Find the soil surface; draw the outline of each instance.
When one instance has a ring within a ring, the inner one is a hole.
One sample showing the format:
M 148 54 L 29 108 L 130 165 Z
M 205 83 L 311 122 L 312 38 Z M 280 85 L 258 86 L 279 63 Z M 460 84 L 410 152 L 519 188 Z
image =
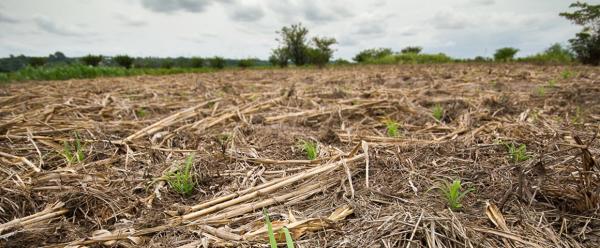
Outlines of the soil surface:
M 217 73 L 18 83 L 0 86 L 0 247 L 268 247 L 263 210 L 268 210 L 278 241 L 285 243 L 280 230 L 286 225 L 299 247 L 600 247 L 600 142 L 596 135 L 600 129 L 600 68 L 521 65 L 481 65 L 457 64 L 450 65 L 394 66 L 353 66 L 330 69 L 228 70 Z M 177 193 L 175 174 L 185 174 L 187 157 L 194 156 L 189 169 L 193 190 L 190 194 Z M 455 180 L 461 181 L 464 196 L 452 207 L 443 189 Z M 318 157 L 308 160 L 303 142 L 317 143 Z M 396 136 L 387 128 L 396 123 Z

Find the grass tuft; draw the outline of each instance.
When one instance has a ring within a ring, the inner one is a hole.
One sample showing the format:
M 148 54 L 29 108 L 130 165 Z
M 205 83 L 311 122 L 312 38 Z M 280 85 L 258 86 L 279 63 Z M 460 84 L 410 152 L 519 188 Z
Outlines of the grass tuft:
M 540 97 L 544 97 L 546 93 L 544 86 L 537 86 L 535 90 L 535 94 Z
M 434 118 L 438 121 L 441 121 L 443 117 L 444 113 L 444 110 L 442 106 L 438 103 L 432 109 L 432 114 Z
M 475 190 L 472 188 L 462 191 L 462 184 L 461 180 L 457 179 L 450 183 L 444 181 L 440 189 L 447 202 L 448 206 L 451 210 L 458 210 L 462 208 L 461 200 L 470 192 Z
M 83 147 L 79 138 L 79 136 L 77 132 L 75 132 L 74 137 L 75 135 L 75 139 L 73 143 L 72 143 L 65 141 L 63 143 L 63 150 L 62 154 L 65 158 L 68 164 L 78 163 L 83 161 L 85 157 Z M 74 153 L 73 149 L 75 149 Z
M 268 237 L 269 239 L 269 243 L 271 248 L 276 248 L 278 247 L 277 243 L 270 218 L 267 209 L 263 209 L 263 215 L 265 219 L 265 224 L 267 228 Z M 283 227 L 281 233 L 282 231 L 284 235 L 286 240 L 286 244 L 287 248 L 294 248 L 294 242 L 289 231 L 287 227 Z
M 390 137 L 397 137 L 398 135 L 398 129 L 399 125 L 396 121 L 390 120 L 386 120 L 388 121 L 385 121 L 387 135 Z
M 526 146 L 527 145 L 523 144 L 518 147 L 511 143 L 506 145 L 508 150 L 508 152 L 512 160 L 516 163 L 528 160 L 529 158 L 527 154 L 526 153 Z
M 300 148 L 304 151 L 305 151 L 307 159 L 311 160 L 315 160 L 317 158 L 318 152 L 317 148 L 317 144 L 316 142 L 301 140 L 300 143 Z
M 180 168 L 178 171 L 169 173 L 167 176 L 167 181 L 171 188 L 178 193 L 185 196 L 191 194 L 194 189 L 196 182 L 193 175 L 191 171 L 193 163 L 194 158 L 194 154 L 190 154 L 185 163 L 183 168 Z

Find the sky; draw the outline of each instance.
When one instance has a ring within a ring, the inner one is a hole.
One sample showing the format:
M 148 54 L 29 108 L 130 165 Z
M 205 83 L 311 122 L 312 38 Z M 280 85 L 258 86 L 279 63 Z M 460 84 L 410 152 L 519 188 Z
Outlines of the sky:
M 509 46 L 521 49 L 517 56 L 525 56 L 539 52 L 556 42 L 564 44 L 581 28 L 558 16 L 559 12 L 568 11 L 569 0 L 372 0 L 368 1 L 358 0 L 1 0 L 0 5 L 0 57 L 22 54 L 34 56 L 45 56 L 58 50 L 71 57 L 91 54 L 171 57 L 184 56 L 221 56 L 231 58 L 255 57 L 265 59 L 278 44 L 276 38 L 281 27 L 300 22 L 309 29 L 309 36 L 324 36 L 337 38 L 334 57 L 349 59 L 364 48 L 387 47 L 397 51 L 407 46 L 422 46 L 427 53 L 442 52 L 454 57 L 491 56 L 497 48 Z M 585 2 L 600 5 L 600 0 L 590 0 Z

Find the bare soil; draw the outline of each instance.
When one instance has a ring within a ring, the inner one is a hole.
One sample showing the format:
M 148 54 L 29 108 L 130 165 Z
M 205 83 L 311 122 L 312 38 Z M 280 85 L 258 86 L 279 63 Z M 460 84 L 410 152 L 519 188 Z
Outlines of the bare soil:
M 596 135 L 600 129 L 600 68 L 521 65 L 456 65 L 355 66 L 330 69 L 228 70 L 217 73 L 21 83 L 0 86 L 0 247 L 268 247 L 262 209 L 268 209 L 280 241 L 279 228 L 288 226 L 298 247 L 600 247 L 600 142 Z M 192 171 L 197 184 L 190 196 L 176 193 L 166 179 L 181 167 L 190 154 L 195 154 Z M 451 210 L 439 187 L 456 179 L 463 181 L 463 189 L 475 189 L 463 198 L 461 209 Z M 318 142 L 318 159 L 309 161 L 299 145 L 302 139 Z M 507 144 L 526 145 L 527 160 L 515 162 L 507 151 Z M 85 159 L 69 162 L 65 157 L 65 143 L 73 149 L 79 139 Z M 385 122 L 390 120 L 399 123 L 399 136 L 388 138 Z M 432 108 L 438 104 L 445 110 L 440 122 L 433 117 Z

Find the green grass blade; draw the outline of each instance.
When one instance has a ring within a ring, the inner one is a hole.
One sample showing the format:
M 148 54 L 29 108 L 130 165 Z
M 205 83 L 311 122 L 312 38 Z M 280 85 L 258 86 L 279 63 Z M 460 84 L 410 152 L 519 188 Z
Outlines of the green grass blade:
M 294 248 L 294 242 L 289 231 L 287 227 L 283 227 L 283 231 L 286 239 L 286 242 L 287 248 Z
M 271 248 L 277 248 L 277 242 L 275 238 L 271 222 L 269 216 L 268 211 L 265 209 L 263 209 L 263 214 L 265 218 L 265 225 L 266 223 L 268 233 L 269 241 Z

